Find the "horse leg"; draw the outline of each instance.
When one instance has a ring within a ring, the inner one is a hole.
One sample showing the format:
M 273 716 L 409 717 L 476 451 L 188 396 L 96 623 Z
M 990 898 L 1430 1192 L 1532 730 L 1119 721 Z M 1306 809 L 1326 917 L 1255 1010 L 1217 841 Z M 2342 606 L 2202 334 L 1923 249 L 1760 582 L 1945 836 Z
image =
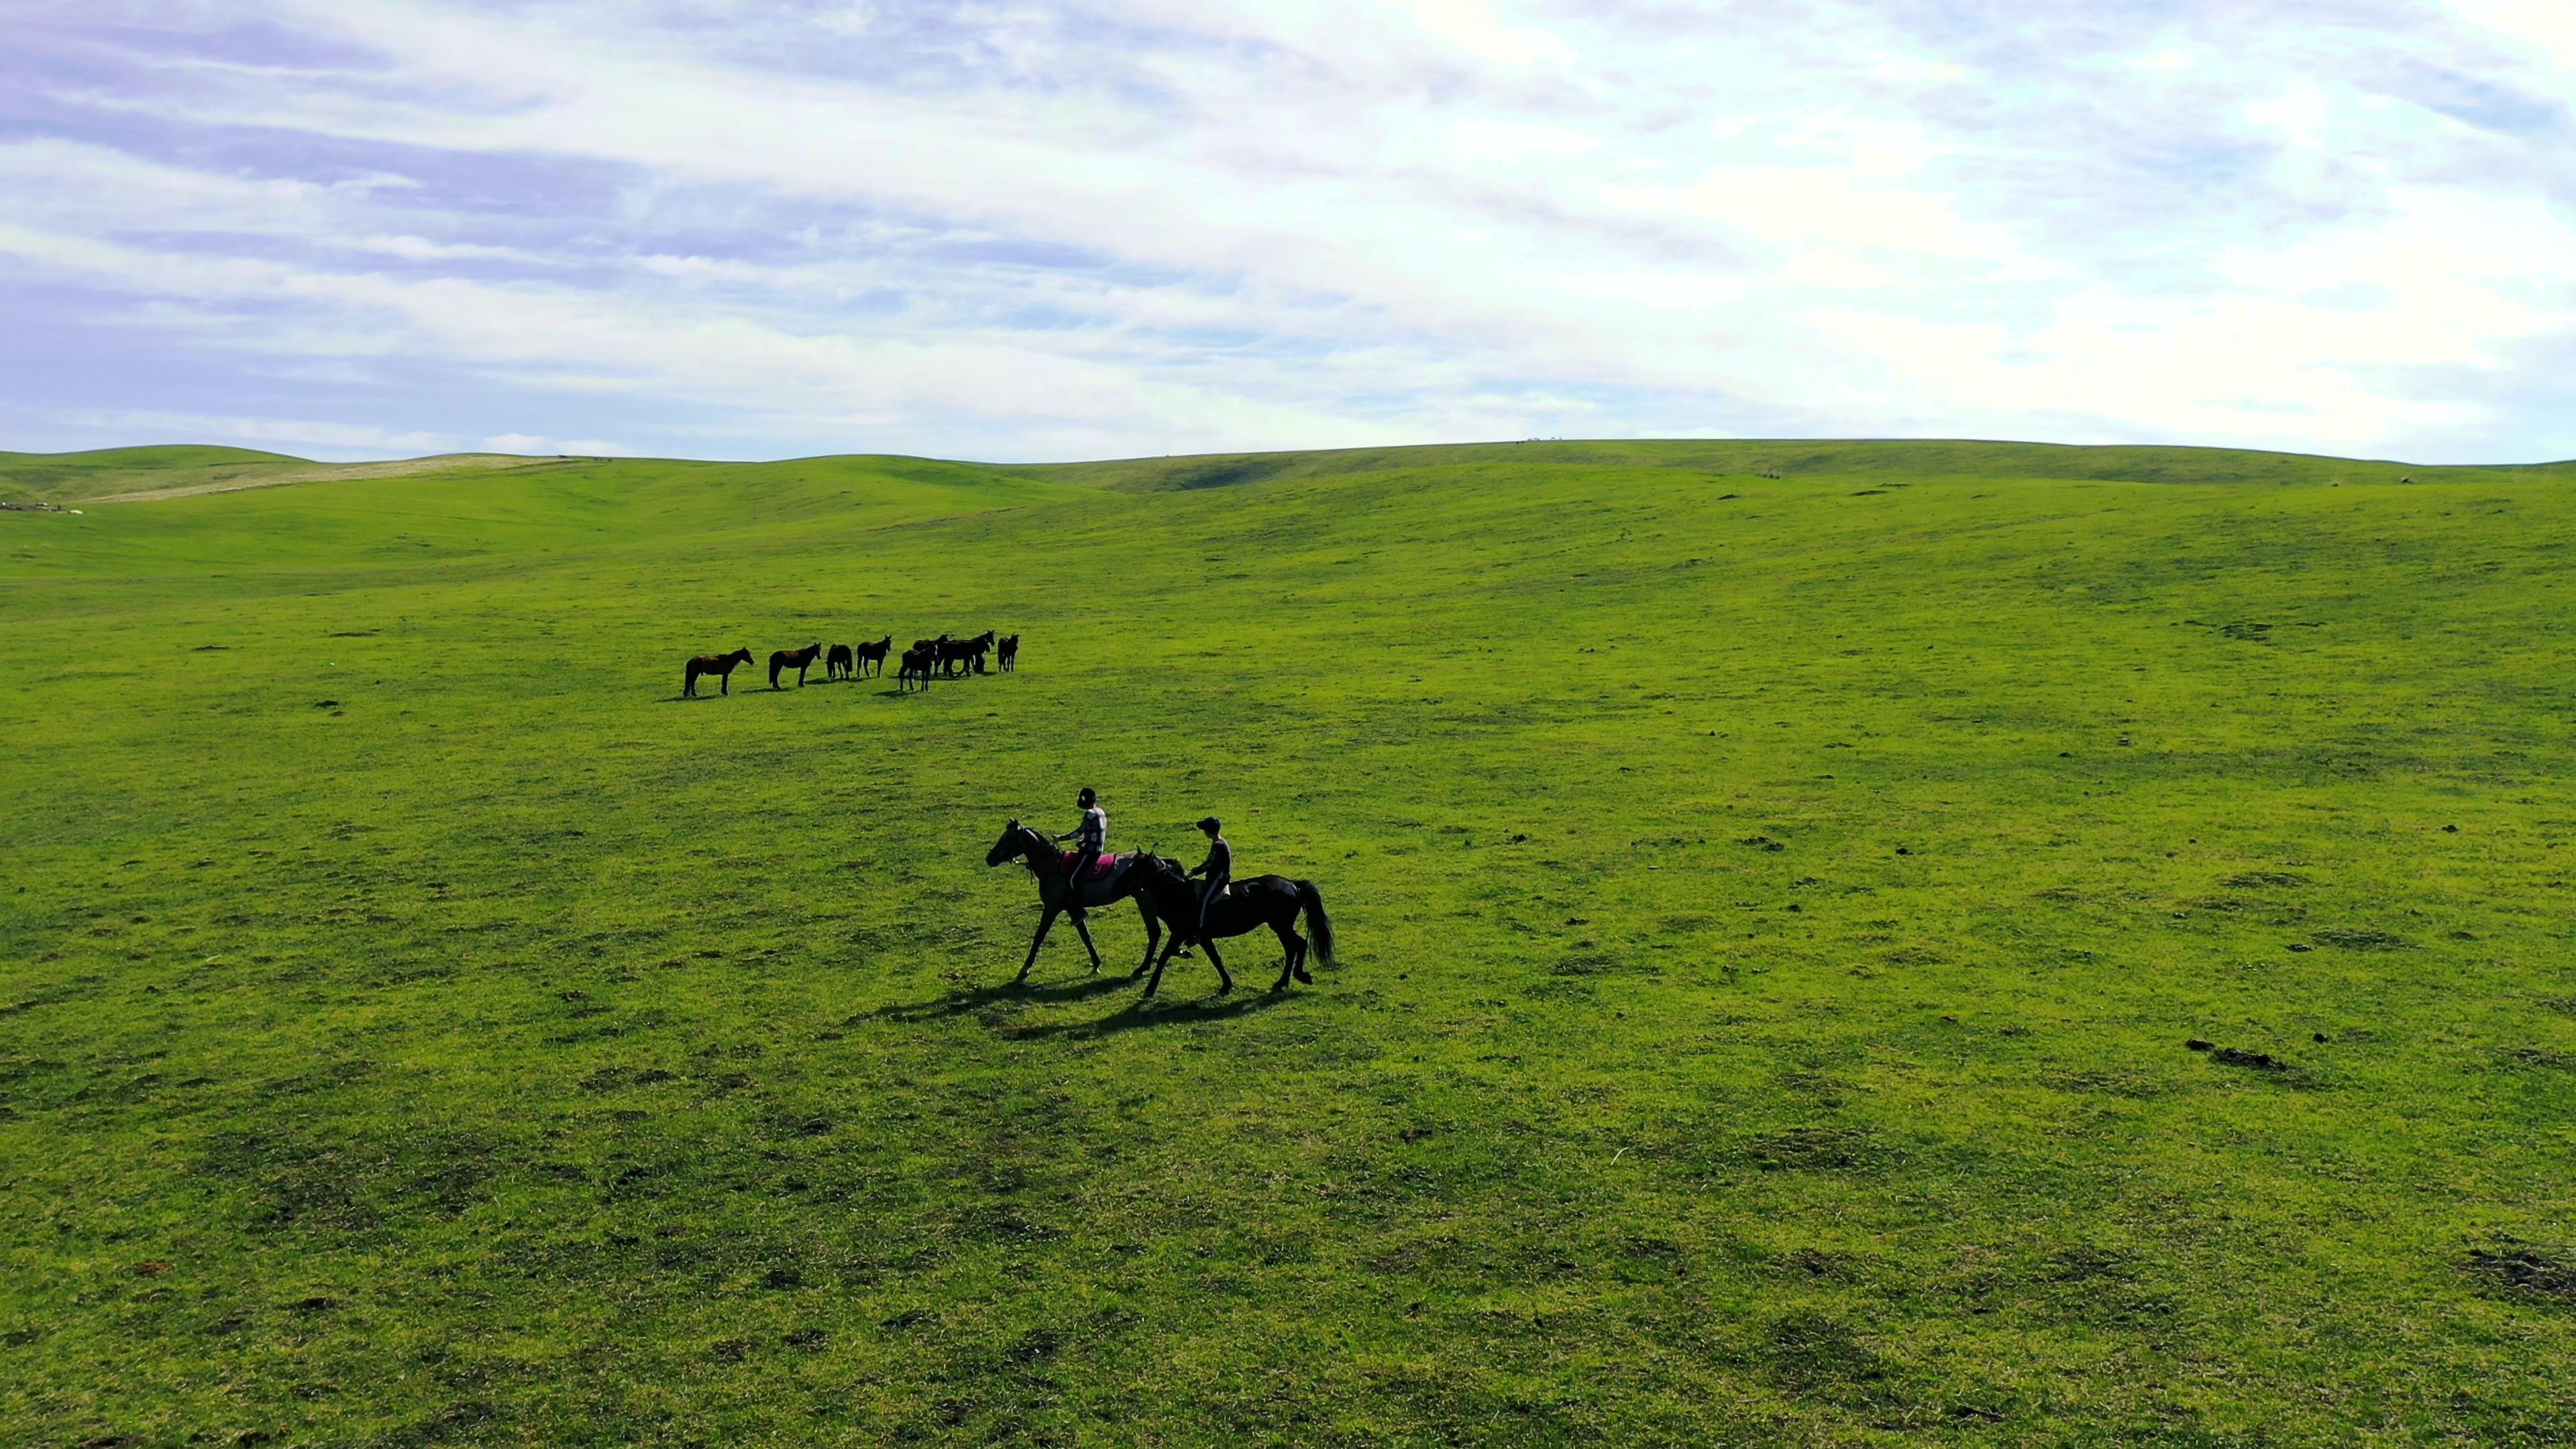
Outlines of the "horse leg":
M 1033 937 L 1026 959 L 1013 984 L 1025 983 L 1039 950 L 1057 914 L 1057 909 L 1050 907 L 1044 911 L 1040 924 Z
M 729 697 L 729 691 L 730 669 L 720 675 L 720 692 L 724 697 Z
M 1092 973 L 1097 974 L 1101 968 L 1102 960 L 1088 932 L 1085 914 L 1077 908 L 1072 917 L 1073 923 L 1090 956 Z
M 1274 931 L 1279 935 L 1285 954 L 1284 971 L 1281 984 L 1284 985 L 1290 974 L 1299 981 L 1311 984 L 1313 979 L 1303 964 L 1310 948 L 1307 940 L 1295 932 L 1294 927 L 1285 920 L 1274 923 Z
M 1202 939 L 1200 943 L 1206 950 L 1210 963 L 1216 970 L 1220 978 L 1219 994 L 1230 993 L 1234 988 L 1233 980 L 1212 939 Z
M 1174 948 L 1178 945 L 1180 938 L 1176 927 L 1170 943 L 1165 946 L 1159 958 L 1154 959 L 1152 975 L 1142 995 L 1146 1000 L 1155 997 L 1165 968 L 1173 957 Z
M 1161 938 L 1161 930 L 1158 916 L 1140 894 L 1138 901 L 1148 937 L 1143 958 L 1131 976 L 1131 980 L 1138 976 L 1142 976 L 1152 963 Z

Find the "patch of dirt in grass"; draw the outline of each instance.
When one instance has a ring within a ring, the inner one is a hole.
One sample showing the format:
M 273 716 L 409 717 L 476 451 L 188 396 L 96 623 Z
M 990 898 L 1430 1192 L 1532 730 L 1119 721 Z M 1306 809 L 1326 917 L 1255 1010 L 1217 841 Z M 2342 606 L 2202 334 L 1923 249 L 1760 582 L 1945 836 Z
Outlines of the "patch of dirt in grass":
M 2576 1055 L 2563 1051 L 2532 1046 L 2518 1046 L 2505 1049 L 2503 1054 L 2509 1059 L 2524 1066 L 2558 1069 L 2576 1068 Z
M 2493 1287 L 2518 1295 L 2576 1303 L 2576 1259 L 2541 1247 L 2508 1241 L 2470 1252 L 2465 1267 Z
M 2374 929 L 2330 927 L 2316 930 L 2313 934 L 2317 941 L 2349 950 L 2388 950 L 2413 949 L 2414 943 L 2402 936 Z
M 2238 873 L 2221 880 L 2220 885 L 2237 889 L 2293 888 L 2310 884 L 2309 878 L 2292 872 L 2258 870 Z

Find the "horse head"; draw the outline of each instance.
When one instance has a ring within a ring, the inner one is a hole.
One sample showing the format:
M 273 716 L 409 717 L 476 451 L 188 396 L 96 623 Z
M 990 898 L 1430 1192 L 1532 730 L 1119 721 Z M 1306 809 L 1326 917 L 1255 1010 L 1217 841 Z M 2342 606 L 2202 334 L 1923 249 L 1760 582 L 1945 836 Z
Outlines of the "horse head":
M 987 867 L 1000 865 L 1013 858 L 1023 855 L 1027 848 L 1026 837 L 1030 832 L 1014 817 L 1007 824 L 1001 835 L 987 855 Z

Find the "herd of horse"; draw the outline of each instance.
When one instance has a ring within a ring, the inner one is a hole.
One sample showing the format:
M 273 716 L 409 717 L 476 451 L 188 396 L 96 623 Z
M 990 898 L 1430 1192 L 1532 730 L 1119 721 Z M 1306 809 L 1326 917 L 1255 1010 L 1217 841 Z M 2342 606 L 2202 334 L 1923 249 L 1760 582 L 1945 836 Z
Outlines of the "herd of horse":
M 898 658 L 898 689 L 928 688 L 933 677 L 988 673 L 988 655 L 1002 672 L 1015 671 L 1020 635 L 999 636 L 991 630 L 963 639 L 947 634 L 918 640 Z M 772 651 L 768 663 L 770 687 L 779 690 L 784 673 L 793 669 L 800 689 L 810 668 L 820 659 L 832 680 L 868 677 L 871 668 L 880 677 L 893 645 L 892 634 L 876 641 L 826 646 L 818 642 L 798 649 Z M 751 662 L 754 654 L 746 647 L 725 654 L 696 656 L 685 664 L 683 697 L 695 698 L 701 677 L 717 677 L 721 694 L 729 695 L 729 676 L 735 668 Z

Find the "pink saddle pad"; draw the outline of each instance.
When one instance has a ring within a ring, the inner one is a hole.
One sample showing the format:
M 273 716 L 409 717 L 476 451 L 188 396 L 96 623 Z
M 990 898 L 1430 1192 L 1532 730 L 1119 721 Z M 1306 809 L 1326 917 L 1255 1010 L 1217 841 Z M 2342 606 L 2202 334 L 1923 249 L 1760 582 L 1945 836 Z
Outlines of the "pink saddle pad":
M 1095 857 L 1082 872 L 1080 879 L 1086 881 L 1098 881 L 1107 878 L 1113 870 L 1116 858 L 1109 854 L 1100 854 Z M 1063 859 L 1067 868 L 1072 868 L 1077 852 L 1064 852 Z

